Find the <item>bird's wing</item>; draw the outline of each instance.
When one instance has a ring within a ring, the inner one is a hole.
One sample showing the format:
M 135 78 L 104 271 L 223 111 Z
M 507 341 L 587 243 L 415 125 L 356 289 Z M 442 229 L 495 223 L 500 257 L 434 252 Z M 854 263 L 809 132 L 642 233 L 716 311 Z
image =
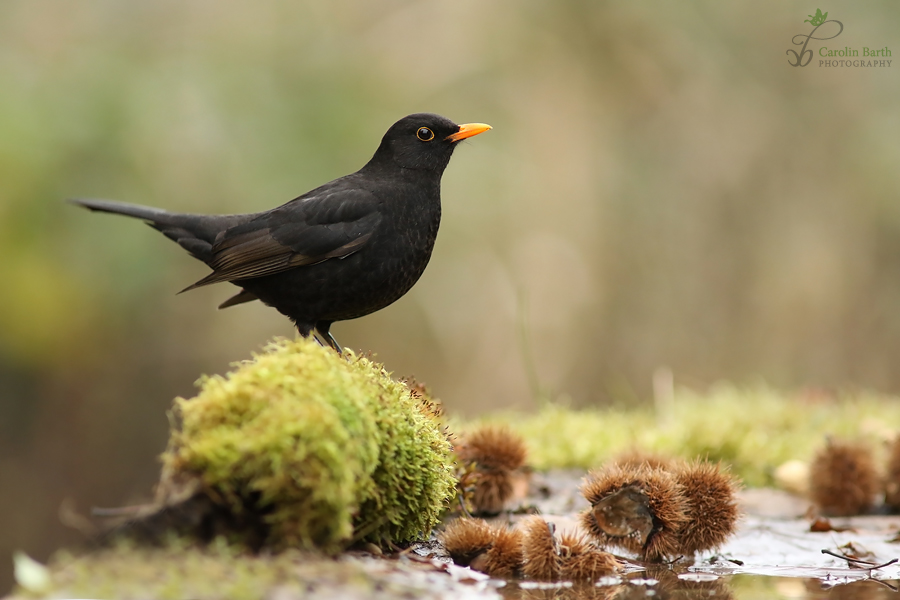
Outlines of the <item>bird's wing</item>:
M 368 242 L 381 220 L 377 198 L 365 190 L 320 188 L 246 223 L 227 229 L 217 239 L 212 248 L 212 258 L 208 263 L 214 272 L 182 291 L 215 283 L 260 277 L 334 258 L 343 258 L 359 250 Z

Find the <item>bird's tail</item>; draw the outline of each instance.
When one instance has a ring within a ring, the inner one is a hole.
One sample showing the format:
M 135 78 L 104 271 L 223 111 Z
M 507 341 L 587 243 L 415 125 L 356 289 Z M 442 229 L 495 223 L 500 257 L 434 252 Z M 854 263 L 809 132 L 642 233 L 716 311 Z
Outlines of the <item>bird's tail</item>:
M 92 211 L 103 212 L 123 215 L 141 219 L 153 224 L 169 222 L 172 218 L 179 215 L 161 209 L 133 204 L 106 200 L 92 199 L 70 199 L 69 201 L 73 203 L 84 207 Z
M 250 219 L 255 215 L 206 215 L 175 213 L 156 208 L 114 201 L 91 199 L 73 199 L 69 201 L 93 211 L 111 213 L 141 219 L 177 243 L 199 260 L 208 263 L 212 257 L 212 247 L 218 234 L 228 228 Z

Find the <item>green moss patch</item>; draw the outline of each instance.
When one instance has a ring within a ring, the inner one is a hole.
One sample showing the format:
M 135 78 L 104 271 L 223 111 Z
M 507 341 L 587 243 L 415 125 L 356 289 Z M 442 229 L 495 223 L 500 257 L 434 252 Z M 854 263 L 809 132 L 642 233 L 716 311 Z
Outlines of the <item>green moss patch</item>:
M 861 392 L 831 396 L 811 393 L 791 395 L 777 392 L 762 386 L 747 389 L 721 384 L 704 393 L 683 389 L 676 390 L 673 404 L 666 413 L 647 408 L 619 408 L 572 410 L 558 404 L 548 404 L 535 414 L 505 413 L 488 416 L 478 421 L 507 423 L 527 440 L 530 464 L 538 469 L 561 468 L 593 469 L 621 452 L 635 448 L 688 458 L 705 457 L 713 461 L 723 460 L 749 486 L 773 485 L 773 469 L 791 459 L 810 460 L 827 433 L 844 437 L 889 438 L 900 421 L 900 401 L 896 398 Z M 454 429 L 461 431 L 472 429 L 476 424 L 456 423 Z
M 471 586 L 459 583 L 448 577 L 435 578 L 436 568 L 429 564 L 381 560 L 360 555 L 345 554 L 335 560 L 317 553 L 289 550 L 275 554 L 252 554 L 220 541 L 202 549 L 174 541 L 164 548 L 149 548 L 126 544 L 81 556 L 58 552 L 43 571 L 44 584 L 38 588 L 20 584 L 15 591 L 15 598 L 86 598 L 180 600 L 187 598 L 202 600 L 256 600 L 260 598 L 301 599 L 364 598 L 461 598 Z
M 256 534 L 267 547 L 293 547 L 338 550 L 352 541 L 405 541 L 427 534 L 437 522 L 454 490 L 451 449 L 428 398 L 391 378 L 381 365 L 352 353 L 342 357 L 310 340 L 276 341 L 226 375 L 202 378 L 200 393 L 192 399 L 177 399 L 174 416 L 179 425 L 173 428 L 169 446 L 163 457 L 162 506 L 183 500 L 184 490 L 209 498 L 235 522 L 257 521 Z

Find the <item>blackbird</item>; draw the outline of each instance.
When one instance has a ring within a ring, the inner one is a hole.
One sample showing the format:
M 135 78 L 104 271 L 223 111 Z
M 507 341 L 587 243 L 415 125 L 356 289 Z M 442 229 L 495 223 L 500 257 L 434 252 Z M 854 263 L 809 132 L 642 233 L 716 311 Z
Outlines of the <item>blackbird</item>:
M 441 217 L 440 179 L 458 142 L 492 128 L 480 123 L 458 125 L 438 114 L 418 113 L 402 118 L 388 129 L 373 157 L 359 171 L 334 180 L 273 209 L 253 214 L 211 215 L 176 213 L 149 207 L 103 200 L 75 199 L 71 201 L 89 209 L 142 219 L 213 269 L 212 273 L 181 291 L 226 281 L 241 287 L 241 291 L 220 305 L 219 309 L 259 299 L 291 319 L 304 338 L 316 332 L 339 353 L 341 349 L 329 331 L 332 322 L 357 318 L 384 308 L 403 296 L 418 280 L 430 259 Z

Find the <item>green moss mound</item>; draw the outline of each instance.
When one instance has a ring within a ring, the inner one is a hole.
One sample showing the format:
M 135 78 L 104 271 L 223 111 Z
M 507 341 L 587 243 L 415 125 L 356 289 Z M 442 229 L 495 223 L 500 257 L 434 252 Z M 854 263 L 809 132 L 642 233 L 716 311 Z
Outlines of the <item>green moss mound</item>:
M 162 458 L 164 465 L 163 489 L 168 481 L 201 480 L 201 491 L 225 506 L 239 519 L 250 512 L 263 516 L 266 546 L 338 550 L 352 541 L 406 541 L 428 533 L 437 522 L 455 488 L 451 450 L 430 400 L 401 382 L 394 381 L 382 365 L 348 352 L 343 358 L 314 340 L 276 340 L 251 361 L 240 364 L 225 376 L 206 377 L 200 380 L 201 391 L 194 399 L 176 399 L 175 415 L 181 426 L 173 429 L 169 446 Z

